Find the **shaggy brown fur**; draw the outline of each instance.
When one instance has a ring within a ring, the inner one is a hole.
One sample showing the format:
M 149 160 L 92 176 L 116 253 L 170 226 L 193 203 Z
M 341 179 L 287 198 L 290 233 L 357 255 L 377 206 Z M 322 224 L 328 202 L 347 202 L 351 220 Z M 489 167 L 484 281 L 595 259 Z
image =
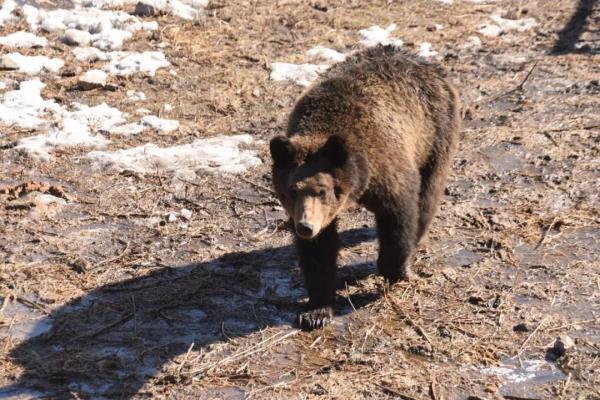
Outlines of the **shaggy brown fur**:
M 409 276 L 409 261 L 419 241 L 426 232 L 438 206 L 456 145 L 460 122 L 458 94 L 446 80 L 441 69 L 391 47 L 378 46 L 355 54 L 330 69 L 300 97 L 289 118 L 287 137 L 279 136 L 270 141 L 273 160 L 273 182 L 280 199 L 295 225 L 297 248 L 309 295 L 308 311 L 298 316 L 301 327 L 309 329 L 326 325 L 332 317 L 335 292 L 336 261 L 339 244 L 335 221 L 338 215 L 354 203 L 362 204 L 376 215 L 379 244 L 378 270 L 390 283 Z

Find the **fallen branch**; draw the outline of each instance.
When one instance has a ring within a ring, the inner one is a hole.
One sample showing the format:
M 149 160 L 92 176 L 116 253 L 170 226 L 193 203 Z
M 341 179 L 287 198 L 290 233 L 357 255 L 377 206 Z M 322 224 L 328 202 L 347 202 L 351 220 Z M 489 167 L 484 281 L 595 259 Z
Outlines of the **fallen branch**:
M 519 349 L 516 355 L 511 358 L 513 359 L 519 357 L 523 353 L 527 346 L 529 342 L 535 335 L 540 329 L 547 319 L 547 316 L 545 316 L 540 323 L 529 336 L 528 336 Z

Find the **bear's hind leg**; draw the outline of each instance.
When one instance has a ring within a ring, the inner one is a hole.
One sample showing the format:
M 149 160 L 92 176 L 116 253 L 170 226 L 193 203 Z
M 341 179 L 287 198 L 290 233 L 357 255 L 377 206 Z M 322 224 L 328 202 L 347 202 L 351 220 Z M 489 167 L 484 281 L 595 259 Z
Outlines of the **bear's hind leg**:
M 329 324 L 333 316 L 333 308 L 335 300 L 335 280 L 337 265 L 337 255 L 340 247 L 340 243 L 335 220 L 315 238 L 311 240 L 305 240 L 296 236 L 296 246 L 299 254 L 300 264 L 304 277 L 309 297 L 309 301 L 306 312 L 300 313 L 297 320 L 299 327 L 305 330 L 310 330 L 320 328 Z
M 417 237 L 419 213 L 418 197 L 415 193 L 405 192 L 393 201 L 384 202 L 384 209 L 377 212 L 376 217 L 379 244 L 378 271 L 388 282 L 393 283 L 399 280 L 409 278 L 411 274 L 409 263 L 417 242 Z

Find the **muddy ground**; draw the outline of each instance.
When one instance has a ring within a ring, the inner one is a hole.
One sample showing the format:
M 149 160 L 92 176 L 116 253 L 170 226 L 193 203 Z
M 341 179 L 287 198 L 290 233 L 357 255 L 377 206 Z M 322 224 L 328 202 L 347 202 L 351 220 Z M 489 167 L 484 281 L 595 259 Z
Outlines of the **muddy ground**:
M 115 149 L 151 141 L 164 147 L 218 134 L 250 133 L 264 163 L 240 175 L 214 175 L 201 171 L 185 179 L 159 169 L 151 175 L 95 169 L 81 157 L 90 149 L 63 148 L 47 161 L 36 161 L 12 149 L 11 142 L 36 133 L 2 127 L 0 161 L 0 282 L 0 398 L 169 398 L 270 399 L 274 398 L 401 399 L 600 399 L 600 375 L 599 150 L 600 128 L 600 15 L 598 2 L 574 1 L 507 1 L 476 4 L 458 0 L 448 6 L 436 1 L 227 1 L 211 2 L 205 18 L 189 23 L 167 15 L 160 16 L 158 33 L 137 33 L 129 48 L 149 50 L 166 41 L 165 55 L 177 68 L 177 77 L 161 69 L 155 77 L 115 78 L 113 90 L 76 91 L 71 76 L 47 77 L 45 95 L 63 101 L 106 102 L 128 112 L 141 106 L 159 113 L 162 104 L 171 103 L 182 128 L 173 134 L 111 139 Z M 417 278 L 386 290 L 374 267 L 377 249 L 372 217 L 360 208 L 340 218 L 345 245 L 340 260 L 337 315 L 331 327 L 308 333 L 294 329 L 292 323 L 306 296 L 283 213 L 270 188 L 267 140 L 284 129 L 286 116 L 302 88 L 294 84 L 269 80 L 270 62 L 305 62 L 305 51 L 318 44 L 345 52 L 359 48 L 357 30 L 393 22 L 407 49 L 430 41 L 463 96 L 466 119 L 442 209 L 414 262 Z M 540 24 L 532 30 L 482 38 L 479 49 L 464 44 L 499 9 L 509 18 L 534 17 Z M 24 182 L 44 182 L 65 198 L 65 204 L 43 205 L 34 196 L 52 189 L 41 185 L 16 195 L 11 189 Z M 132 105 L 124 100 L 128 89 L 143 90 L 149 99 Z M 575 341 L 565 353 L 552 349 L 561 334 Z M 190 219 L 166 216 L 184 208 L 192 211 Z M 47 51 L 54 56 L 64 50 L 55 45 Z M 24 78 L 2 70 L 2 77 Z

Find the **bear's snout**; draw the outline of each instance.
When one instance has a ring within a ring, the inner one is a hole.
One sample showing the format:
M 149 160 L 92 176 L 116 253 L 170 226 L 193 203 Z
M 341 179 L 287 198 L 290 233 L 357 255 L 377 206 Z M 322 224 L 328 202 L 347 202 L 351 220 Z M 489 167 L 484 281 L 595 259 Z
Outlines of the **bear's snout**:
M 299 221 L 296 225 L 295 229 L 298 235 L 303 238 L 308 239 L 313 237 L 313 225 L 306 221 Z

